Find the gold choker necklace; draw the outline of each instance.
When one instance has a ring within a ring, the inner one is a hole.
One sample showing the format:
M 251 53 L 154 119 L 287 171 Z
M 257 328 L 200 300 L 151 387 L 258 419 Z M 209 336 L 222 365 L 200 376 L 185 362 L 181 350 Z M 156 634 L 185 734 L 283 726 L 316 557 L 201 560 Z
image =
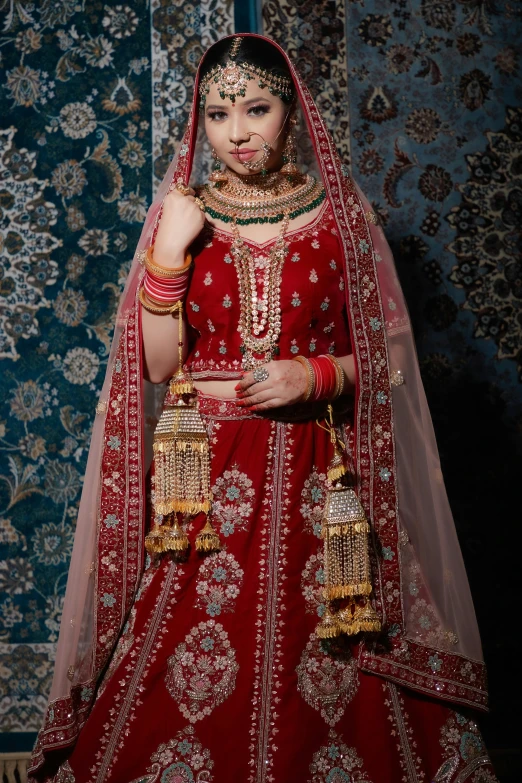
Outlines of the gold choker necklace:
M 206 184 L 198 194 L 205 204 L 206 211 L 212 218 L 219 219 L 226 223 L 234 221 L 238 225 L 246 225 L 254 223 L 277 223 L 282 221 L 286 215 L 290 220 L 319 206 L 325 198 L 324 187 L 312 175 L 301 175 L 290 179 L 279 171 L 263 175 L 251 175 L 241 176 L 227 169 L 227 182 L 216 187 Z

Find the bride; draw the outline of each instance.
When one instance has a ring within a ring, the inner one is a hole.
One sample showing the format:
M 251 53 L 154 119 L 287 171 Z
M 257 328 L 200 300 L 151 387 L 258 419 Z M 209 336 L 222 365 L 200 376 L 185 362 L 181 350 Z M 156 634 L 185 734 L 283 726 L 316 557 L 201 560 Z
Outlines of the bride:
M 152 781 L 371 783 L 496 781 L 473 712 L 486 709 L 485 671 L 471 597 L 441 474 L 435 440 L 420 378 L 408 315 L 388 245 L 371 206 L 341 164 L 318 108 L 285 53 L 273 42 L 256 35 L 234 35 L 215 43 L 202 58 L 196 79 L 191 117 L 179 150 L 150 209 L 121 302 L 106 381 L 98 405 L 65 602 L 50 704 L 34 750 L 30 774 L 33 781 L 140 783 Z M 210 146 L 214 162 L 206 185 L 193 180 Z

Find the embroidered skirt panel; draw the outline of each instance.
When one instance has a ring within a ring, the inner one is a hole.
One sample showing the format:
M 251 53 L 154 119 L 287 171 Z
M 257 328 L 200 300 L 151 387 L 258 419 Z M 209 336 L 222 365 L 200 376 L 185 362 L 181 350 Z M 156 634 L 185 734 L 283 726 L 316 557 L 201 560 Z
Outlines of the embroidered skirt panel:
M 357 668 L 358 646 L 352 643 L 320 642 L 313 632 L 324 607 L 321 589 L 324 579 L 320 524 L 325 495 L 325 474 L 331 455 L 329 437 L 314 421 L 284 422 L 238 411 L 234 403 L 200 395 L 200 408 L 208 428 L 212 448 L 213 522 L 224 544 L 221 552 L 201 558 L 192 547 L 186 563 L 174 563 L 168 556 L 147 565 L 130 616 L 73 753 L 54 778 L 55 783 L 184 783 L 210 781 L 217 783 L 448 783 L 492 783 L 496 781 L 476 723 L 468 716 Z M 192 543 L 202 523 L 198 517 L 185 528 Z

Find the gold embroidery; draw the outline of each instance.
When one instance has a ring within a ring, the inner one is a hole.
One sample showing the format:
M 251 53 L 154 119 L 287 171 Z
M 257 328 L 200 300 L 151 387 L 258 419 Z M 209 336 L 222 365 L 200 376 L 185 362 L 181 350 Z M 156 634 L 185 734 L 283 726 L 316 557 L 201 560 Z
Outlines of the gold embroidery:
M 330 781 L 351 781 L 355 783 L 371 783 L 363 767 L 363 760 L 358 756 L 355 748 L 347 746 L 342 740 L 342 736 L 331 729 L 328 735 L 327 743 L 321 746 L 319 750 L 314 754 L 310 769 L 314 783 L 330 783 Z
M 376 215 L 373 211 L 369 210 L 365 214 L 367 221 L 375 225 L 379 224 L 378 223 L 378 219 Z
M 101 414 L 99 415 L 106 413 L 108 408 L 108 404 L 107 401 L 103 400 L 99 400 L 96 406 L 96 414 Z
M 202 719 L 228 698 L 235 688 L 236 676 L 239 669 L 234 650 L 231 646 L 227 634 L 222 625 L 212 620 L 200 623 L 192 629 L 168 660 L 168 669 L 165 681 L 167 689 L 177 704 L 184 717 L 192 723 Z
M 390 375 L 390 380 L 391 386 L 400 386 L 404 384 L 405 380 L 401 370 L 393 370 Z
M 67 671 L 67 675 L 68 679 L 72 680 L 74 676 L 75 671 L 75 667 L 71 665 L 68 669 Z
M 298 689 L 307 703 L 319 712 L 327 724 L 332 727 L 337 723 L 344 713 L 346 707 L 356 694 L 359 685 L 357 663 L 345 638 L 323 643 L 312 633 L 296 670 L 298 678 Z

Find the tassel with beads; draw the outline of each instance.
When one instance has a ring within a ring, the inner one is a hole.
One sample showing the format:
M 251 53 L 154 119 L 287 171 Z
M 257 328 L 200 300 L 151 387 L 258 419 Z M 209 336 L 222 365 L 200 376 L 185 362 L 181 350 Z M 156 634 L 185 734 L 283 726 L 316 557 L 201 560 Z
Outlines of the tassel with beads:
M 341 634 L 354 635 L 362 631 L 371 632 L 381 631 L 381 623 L 369 599 L 372 589 L 368 538 L 370 530 L 363 508 L 353 488 L 348 485 L 349 478 L 339 450 L 344 446 L 338 439 L 332 420 L 332 407 L 328 405 L 329 423 L 326 428 L 330 433 L 334 454 L 328 470 L 329 487 L 324 512 L 321 535 L 324 541 L 325 598 L 329 605 L 315 632 L 321 638 L 332 638 Z M 341 599 L 349 599 L 349 605 L 339 609 Z
M 145 545 L 149 553 L 171 552 L 182 553 L 188 551 L 189 539 L 177 519 L 177 515 L 195 516 L 202 512 L 207 515 L 206 524 L 196 538 L 196 549 L 207 553 L 221 549 L 220 539 L 208 519 L 211 509 L 210 464 L 210 452 L 208 434 L 203 420 L 197 408 L 197 395 L 190 375 L 182 369 L 182 320 L 180 312 L 179 368 L 171 380 L 163 411 L 154 434 L 153 450 L 154 456 L 154 483 L 153 502 L 155 518 L 163 518 L 163 525 L 156 522 L 146 538 Z

